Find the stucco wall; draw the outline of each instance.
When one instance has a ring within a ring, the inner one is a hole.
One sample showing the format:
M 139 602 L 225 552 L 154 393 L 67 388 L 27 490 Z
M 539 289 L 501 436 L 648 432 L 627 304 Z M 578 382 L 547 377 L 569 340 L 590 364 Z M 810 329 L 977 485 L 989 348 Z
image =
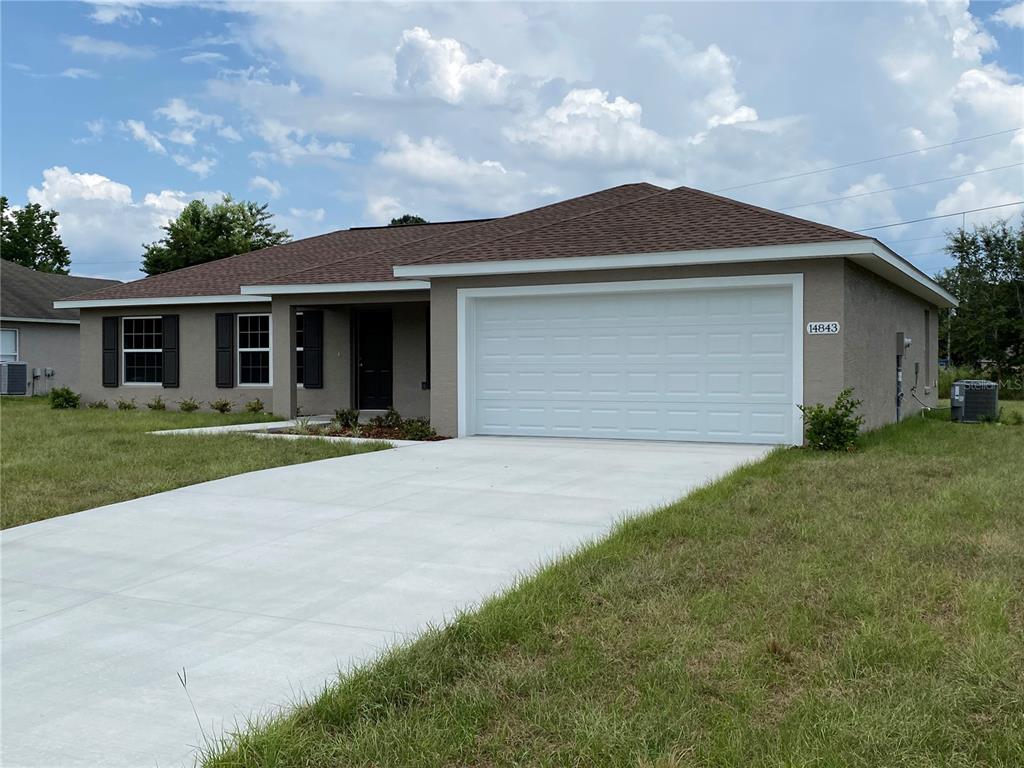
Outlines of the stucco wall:
M 802 274 L 804 278 L 804 323 L 813 320 L 837 320 L 843 324 L 844 266 L 842 259 L 821 259 L 747 264 L 705 265 L 686 267 L 645 268 L 641 269 L 477 277 L 435 278 L 431 281 L 431 422 L 440 433 L 457 435 L 457 288 L 467 288 L 549 284 L 769 274 Z M 831 401 L 844 385 L 844 330 L 833 336 L 804 336 L 804 402 Z
M 282 324 L 289 306 L 318 308 L 324 310 L 324 385 L 322 389 L 297 389 L 296 400 L 303 414 L 328 414 L 351 403 L 351 375 L 352 369 L 350 323 L 351 304 L 380 303 L 380 294 L 352 294 L 333 299 L 318 295 L 289 297 L 287 301 L 276 299 L 272 306 L 265 303 L 134 307 L 130 311 L 101 309 L 82 310 L 80 349 L 83 363 L 79 388 L 86 401 L 106 400 L 111 405 L 116 398 L 134 398 L 140 407 L 159 394 L 170 408 L 176 408 L 180 400 L 191 397 L 201 401 L 205 410 L 210 401 L 224 398 L 233 401 L 236 410 L 258 396 L 269 411 L 280 412 L 281 403 L 274 403 L 274 386 L 219 388 L 215 387 L 215 314 L 222 312 L 244 313 L 273 312 L 272 370 L 274 382 L 284 382 L 290 357 L 280 357 L 277 352 L 285 346 L 287 334 Z M 121 317 L 178 314 L 180 327 L 180 387 L 164 388 L 159 385 L 123 385 L 116 388 L 103 388 L 101 361 L 102 337 L 102 316 Z M 423 292 L 405 297 L 390 293 L 386 304 L 393 309 L 394 405 L 405 416 L 429 417 L 429 392 L 422 389 L 426 368 L 426 326 L 428 311 Z
M 845 262 L 845 298 L 846 307 L 844 367 L 846 372 L 845 385 L 854 389 L 854 396 L 863 401 L 861 410 L 865 418 L 865 428 L 874 428 L 895 420 L 896 372 L 896 333 L 902 331 L 913 341 L 903 360 L 904 381 L 903 418 L 919 411 L 922 406 L 910 395 L 915 383 L 915 363 L 919 366 L 917 377 L 917 398 L 929 405 L 936 405 L 938 368 L 938 308 L 851 262 Z
M 69 387 L 77 391 L 79 384 L 79 326 L 72 324 L 34 323 L 3 321 L 1 325 L 5 329 L 16 329 L 19 333 L 19 361 L 27 363 L 29 381 L 31 394 L 45 394 L 55 387 Z M 38 379 L 32 380 L 32 368 L 54 368 L 54 377 L 48 378 L 42 375 Z

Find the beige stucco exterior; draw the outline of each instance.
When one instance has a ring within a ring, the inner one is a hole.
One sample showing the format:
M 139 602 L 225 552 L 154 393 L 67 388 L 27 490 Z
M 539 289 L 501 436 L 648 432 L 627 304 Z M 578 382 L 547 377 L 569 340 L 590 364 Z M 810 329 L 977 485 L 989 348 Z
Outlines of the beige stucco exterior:
M 38 395 L 45 394 L 55 387 L 69 387 L 75 390 L 79 388 L 80 349 L 78 324 L 68 323 L 11 321 L 3 320 L 0 325 L 4 329 L 15 329 L 18 333 L 18 360 L 27 364 L 28 372 L 29 393 Z M 54 376 L 47 378 L 42 371 L 37 379 L 32 377 L 35 368 L 41 369 L 52 368 Z
M 831 402 L 842 389 L 852 386 L 869 429 L 895 420 L 896 332 L 901 331 L 914 340 L 904 360 L 904 417 L 921 409 L 910 388 L 923 403 L 936 403 L 938 308 L 843 257 L 708 265 L 470 277 L 433 278 L 430 291 L 391 291 L 384 293 L 322 293 L 279 295 L 270 303 L 253 303 L 140 307 L 124 310 L 82 309 L 81 344 L 83 361 L 80 386 L 86 401 L 134 397 L 140 405 L 158 394 L 173 407 L 186 396 L 205 402 L 227 397 L 238 408 L 256 397 L 277 414 L 321 414 L 352 405 L 352 308 L 368 304 L 391 306 L 393 314 L 393 399 L 395 408 L 405 416 L 429 417 L 440 434 L 458 433 L 458 345 L 457 290 L 473 288 L 779 274 L 802 275 L 803 322 L 839 321 L 841 332 L 830 335 L 803 335 L 803 402 Z M 111 315 L 179 314 L 180 320 L 180 387 L 140 386 L 103 387 L 101 381 L 101 317 Z M 273 386 L 217 389 L 214 379 L 214 313 L 272 312 Z M 306 307 L 324 310 L 324 387 L 315 391 L 288 387 L 294 376 L 294 354 L 280 355 L 279 349 L 292 349 L 293 313 Z

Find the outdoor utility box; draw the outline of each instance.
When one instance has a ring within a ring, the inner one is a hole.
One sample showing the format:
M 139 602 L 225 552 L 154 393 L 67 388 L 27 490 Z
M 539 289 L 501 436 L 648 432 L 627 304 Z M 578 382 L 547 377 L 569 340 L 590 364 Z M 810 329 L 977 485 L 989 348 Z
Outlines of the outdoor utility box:
M 27 363 L 21 362 L 5 362 L 0 364 L 0 394 L 7 395 L 28 395 L 28 370 Z
M 960 380 L 953 383 L 951 391 L 951 419 L 958 422 L 975 423 L 985 421 L 994 421 L 998 419 L 998 383 L 986 380 Z

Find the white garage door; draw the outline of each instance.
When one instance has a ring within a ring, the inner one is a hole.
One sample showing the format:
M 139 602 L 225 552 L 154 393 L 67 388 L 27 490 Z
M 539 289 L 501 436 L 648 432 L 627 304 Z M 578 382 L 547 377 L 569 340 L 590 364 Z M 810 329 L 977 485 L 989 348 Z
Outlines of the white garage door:
M 791 443 L 797 430 L 793 343 L 793 286 L 770 286 L 502 296 L 478 295 L 467 300 L 465 431 L 470 434 L 650 439 L 766 443 Z

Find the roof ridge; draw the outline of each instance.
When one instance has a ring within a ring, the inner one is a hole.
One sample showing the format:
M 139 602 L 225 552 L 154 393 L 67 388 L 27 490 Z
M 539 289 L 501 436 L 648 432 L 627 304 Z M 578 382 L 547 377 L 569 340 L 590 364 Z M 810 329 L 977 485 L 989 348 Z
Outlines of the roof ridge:
M 490 219 L 479 220 L 475 223 L 471 223 L 457 231 L 467 231 L 495 222 L 539 211 L 577 200 L 581 200 L 617 189 L 638 186 L 648 186 L 660 191 L 651 194 L 659 194 L 669 191 L 646 182 L 633 182 L 622 184 L 575 197 L 507 215 Z M 460 250 L 499 240 L 511 236 L 543 228 L 551 224 L 534 227 L 528 227 L 497 237 L 485 239 L 444 251 L 429 257 L 409 262 L 411 264 L 420 263 L 452 251 Z M 367 252 L 361 256 L 368 257 L 391 250 L 442 237 L 442 235 L 434 235 L 417 239 Z M 315 270 L 319 270 L 342 261 L 339 259 L 332 262 L 287 273 L 283 276 L 298 275 Z M 575 219 L 582 213 L 553 223 L 562 223 Z M 604 211 L 623 203 L 620 203 L 597 210 Z
M 826 232 L 837 233 L 862 239 L 873 239 L 863 235 L 819 222 L 795 216 L 778 211 L 731 198 L 688 186 L 682 185 L 671 190 L 684 190 L 750 210 L 806 225 L 809 225 Z
M 594 215 L 606 213 L 611 210 L 634 204 L 640 203 L 665 194 L 669 194 L 674 190 L 661 188 L 654 185 L 647 185 L 659 190 L 647 196 L 610 205 L 536 227 L 509 233 L 492 239 L 455 248 L 413 262 L 409 264 L 420 264 L 429 262 L 448 254 L 464 250 L 486 243 L 493 243 L 528 232 L 535 233 L 554 226 L 560 226 L 572 221 L 576 221 Z M 636 186 L 648 184 L 645 181 L 638 184 L 622 185 L 618 186 Z

